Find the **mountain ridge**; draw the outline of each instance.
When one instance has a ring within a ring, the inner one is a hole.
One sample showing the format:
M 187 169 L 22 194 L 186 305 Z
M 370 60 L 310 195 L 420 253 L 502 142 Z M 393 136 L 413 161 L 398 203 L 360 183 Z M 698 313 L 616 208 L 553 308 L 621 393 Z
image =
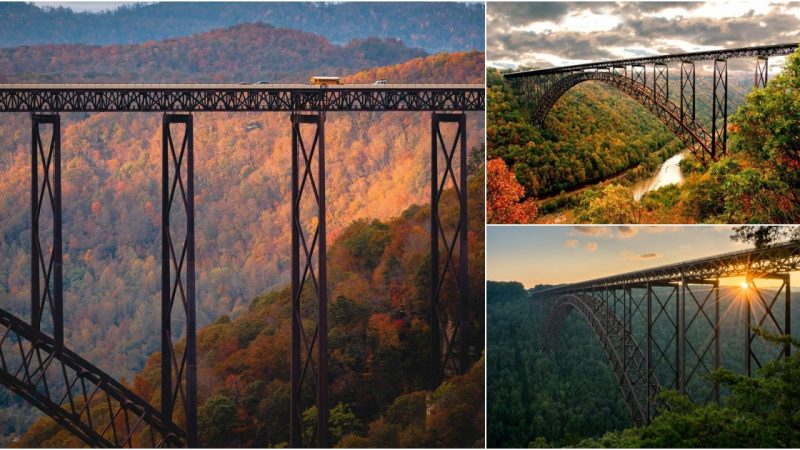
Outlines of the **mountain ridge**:
M 21 45 L 67 43 L 106 44 L 127 44 L 178 37 L 239 24 L 259 21 L 272 23 L 279 27 L 302 29 L 322 35 L 339 44 L 372 36 L 383 38 L 394 37 L 430 52 L 484 50 L 484 7 L 481 3 L 421 2 L 384 3 L 377 2 L 363 3 L 223 2 L 176 3 L 168 2 L 136 5 L 98 13 L 78 13 L 64 7 L 43 9 L 29 3 L 0 3 L 0 16 L 17 26 L 0 28 L 0 47 L 13 47 Z M 370 20 L 353 20 L 359 17 Z
M 305 83 L 311 75 L 343 75 L 372 67 L 395 64 L 428 55 L 423 49 L 406 47 L 399 39 L 370 37 L 351 41 L 344 45 L 333 44 L 325 37 L 304 31 L 277 27 L 263 23 L 248 23 L 160 41 L 150 41 L 138 44 L 111 45 L 59 44 L 24 46 L 0 50 L 0 82 L 110 82 L 117 83 L 146 82 L 150 83 L 173 82 L 300 82 Z

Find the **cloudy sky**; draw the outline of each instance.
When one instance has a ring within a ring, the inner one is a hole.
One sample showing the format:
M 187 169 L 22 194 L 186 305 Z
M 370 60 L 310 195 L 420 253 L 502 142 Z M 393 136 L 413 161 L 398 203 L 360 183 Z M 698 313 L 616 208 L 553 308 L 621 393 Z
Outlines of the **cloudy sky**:
M 739 2 L 588 2 L 575 3 L 553 2 L 487 3 L 487 64 L 497 67 L 516 67 L 522 65 L 542 68 L 633 57 L 749 46 L 800 42 L 800 3 L 778 3 L 753 1 Z
M 730 237 L 733 233 L 730 226 L 538 226 L 534 227 L 506 226 L 487 226 L 487 279 L 497 281 L 519 281 L 529 288 L 539 284 L 555 284 L 581 281 L 699 258 L 753 247 L 750 245 L 732 241 Z M 722 284 L 737 285 L 743 280 L 737 279 L 721 280 Z M 793 274 L 792 281 L 796 279 L 797 274 Z

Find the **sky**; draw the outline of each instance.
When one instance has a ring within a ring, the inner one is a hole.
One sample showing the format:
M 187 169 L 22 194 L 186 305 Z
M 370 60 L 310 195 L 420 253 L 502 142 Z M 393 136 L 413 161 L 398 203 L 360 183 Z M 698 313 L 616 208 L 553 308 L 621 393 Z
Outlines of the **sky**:
M 487 3 L 487 65 L 503 68 L 523 66 L 542 68 L 644 56 L 762 45 L 800 42 L 800 3 L 778 3 L 762 1 L 726 2 L 591 2 L 569 3 L 563 2 Z M 781 60 L 774 60 L 776 68 Z
M 487 226 L 486 265 L 487 279 L 494 281 L 518 281 L 531 288 L 538 284 L 556 284 L 582 281 L 607 276 L 745 249 L 752 248 L 752 245 L 733 241 L 729 238 L 733 233 L 730 226 Z M 741 280 L 722 280 L 721 284 L 738 285 Z

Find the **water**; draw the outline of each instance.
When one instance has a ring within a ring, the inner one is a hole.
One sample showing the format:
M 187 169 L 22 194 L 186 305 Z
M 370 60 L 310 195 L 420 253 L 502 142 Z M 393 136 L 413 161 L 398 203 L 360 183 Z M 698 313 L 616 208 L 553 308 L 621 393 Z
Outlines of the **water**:
M 633 188 L 633 195 L 635 200 L 639 201 L 646 192 L 652 191 L 668 185 L 682 183 L 684 179 L 680 167 L 680 162 L 684 157 L 686 153 L 682 152 L 671 157 L 664 162 L 656 173 L 652 177 L 640 181 L 635 184 Z

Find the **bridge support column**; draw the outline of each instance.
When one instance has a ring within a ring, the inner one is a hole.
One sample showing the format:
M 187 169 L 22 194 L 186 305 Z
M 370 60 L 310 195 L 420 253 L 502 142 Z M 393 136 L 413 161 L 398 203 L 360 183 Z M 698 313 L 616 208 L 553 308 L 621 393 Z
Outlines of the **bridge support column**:
M 162 291 L 161 344 L 162 352 L 161 373 L 162 387 L 161 412 L 164 420 L 170 424 L 175 422 L 176 406 L 180 400 L 186 424 L 187 445 L 194 448 L 198 446 L 197 409 L 195 271 L 194 210 L 193 152 L 193 118 L 191 114 L 164 114 L 162 121 Z M 181 354 L 176 350 L 173 340 L 172 319 L 185 320 L 185 346 Z M 173 124 L 183 128 L 183 133 L 174 134 Z
M 762 88 L 766 86 L 768 79 L 768 57 L 758 56 L 756 59 L 755 75 L 754 80 L 754 89 Z
M 663 63 L 655 63 L 653 67 L 653 73 L 654 77 L 653 82 L 653 89 L 657 96 L 662 95 L 669 101 L 669 72 L 668 65 Z
M 63 331 L 62 232 L 61 197 L 61 163 L 60 116 L 56 114 L 44 114 L 32 113 L 31 116 L 32 126 L 31 175 L 31 325 L 37 330 L 41 330 L 46 315 L 52 321 L 54 341 L 58 350 L 62 349 L 64 340 Z M 42 130 L 49 125 L 51 130 L 50 139 L 43 139 Z M 49 223 L 49 232 L 44 230 Z M 53 237 L 44 237 L 51 232 Z
M 303 114 L 293 113 L 291 117 L 292 131 L 292 233 L 291 241 L 292 327 L 291 372 L 292 383 L 291 406 L 291 431 L 290 446 L 295 448 L 313 445 L 324 448 L 329 446 L 328 357 L 326 230 L 325 175 L 325 151 L 324 114 Z M 303 442 L 304 427 L 303 418 L 303 385 L 310 377 L 317 409 L 316 444 Z M 311 288 L 314 304 L 306 304 L 304 290 Z M 311 129 L 311 142 L 304 138 L 303 129 Z M 309 321 L 314 321 L 314 329 L 308 329 Z M 318 355 L 314 359 L 314 350 Z
M 631 77 L 633 81 L 641 83 L 646 86 L 646 66 L 642 65 L 631 65 Z
M 711 156 L 714 160 L 720 156 L 725 156 L 727 149 L 727 86 L 728 82 L 727 71 L 727 60 L 723 59 L 714 59 L 713 80 L 712 111 L 712 124 L 711 137 L 712 141 L 711 150 Z
M 753 347 L 755 340 L 758 336 L 752 328 L 764 328 L 772 334 L 781 335 L 791 335 L 791 300 L 790 275 L 786 273 L 773 273 L 769 274 L 759 275 L 760 278 L 776 280 L 780 283 L 778 289 L 766 300 L 760 289 L 755 285 L 755 281 L 748 280 L 749 288 L 752 292 L 744 292 L 747 302 L 745 328 L 745 371 L 748 376 L 752 375 L 753 361 L 758 368 L 762 368 L 762 363 Z M 791 345 L 787 343 L 782 348 L 777 358 L 787 358 L 791 353 Z M 775 310 L 779 303 L 783 296 L 783 323 L 776 317 Z
M 652 299 L 653 297 L 651 283 L 648 281 L 646 285 L 646 347 L 646 353 L 647 387 L 647 395 L 646 424 L 650 423 L 654 410 L 653 400 L 658 390 L 658 385 L 653 382 L 655 379 L 652 361 L 652 331 L 653 318 Z
M 720 367 L 719 342 L 720 338 L 719 311 L 719 280 L 685 279 L 683 293 L 683 306 L 684 310 L 682 348 L 681 352 L 684 383 L 684 391 L 694 403 L 702 404 L 712 400 L 719 401 L 719 383 L 715 383 L 705 396 L 701 397 L 696 396 L 703 391 L 699 388 L 690 389 L 690 384 L 697 374 L 709 374 Z M 698 292 L 692 288 L 693 285 L 708 286 L 708 291 L 698 296 Z M 685 309 L 688 304 L 691 310 L 687 322 Z M 710 358 L 706 356 L 711 352 Z
M 469 342 L 468 245 L 466 117 L 465 113 L 433 113 L 432 118 L 431 151 L 431 294 L 430 313 L 431 344 L 430 355 L 430 386 L 432 390 L 439 385 L 450 365 L 455 373 L 465 373 L 469 368 Z M 459 212 L 457 223 L 444 223 L 439 207 L 446 201 L 457 201 Z M 444 298 L 443 287 L 447 282 L 456 289 L 447 289 L 458 294 L 448 299 L 455 303 L 456 316 L 453 321 L 442 302 Z M 442 127 L 444 123 L 456 124 L 451 139 L 444 140 Z M 448 180 L 457 199 L 444 199 Z M 459 177 L 455 173 L 456 155 L 459 163 Z M 458 359 L 454 355 L 455 341 L 458 341 Z M 441 160 L 444 164 L 440 180 L 439 164 Z M 458 246 L 458 261 L 455 255 Z
M 693 123 L 695 120 L 695 84 L 696 80 L 695 73 L 695 64 L 691 61 L 681 61 L 681 99 L 680 103 L 681 121 L 685 121 L 687 116 L 688 116 Z
M 678 377 L 678 391 L 682 394 L 686 394 L 685 365 L 686 328 L 685 311 L 687 283 L 686 278 L 682 278 L 680 282 L 680 291 L 678 296 L 676 305 L 677 325 L 676 334 L 677 338 L 676 355 L 676 362 Z

